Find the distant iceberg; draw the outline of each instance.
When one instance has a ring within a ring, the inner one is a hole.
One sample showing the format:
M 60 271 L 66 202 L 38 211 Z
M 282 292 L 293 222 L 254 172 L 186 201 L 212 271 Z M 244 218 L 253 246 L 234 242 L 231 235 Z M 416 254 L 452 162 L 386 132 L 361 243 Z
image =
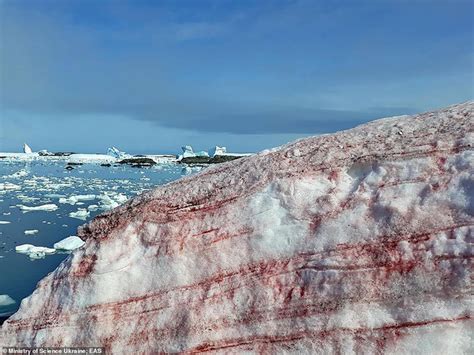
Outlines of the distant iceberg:
M 183 153 L 177 157 L 177 161 L 180 161 L 185 158 L 204 157 L 209 157 L 209 156 L 208 152 L 202 151 L 194 152 L 192 146 L 188 145 L 182 147 Z
M 214 157 L 218 155 L 224 155 L 227 153 L 227 149 L 226 147 L 222 147 L 216 146 L 210 149 L 209 150 L 208 154 L 210 157 Z
M 33 153 L 32 149 L 30 148 L 28 144 L 24 143 L 23 148 L 23 152 L 27 154 L 29 154 Z
M 107 155 L 114 157 L 118 159 L 122 159 L 128 156 L 129 155 L 122 151 L 121 151 L 117 148 L 113 146 L 107 149 Z

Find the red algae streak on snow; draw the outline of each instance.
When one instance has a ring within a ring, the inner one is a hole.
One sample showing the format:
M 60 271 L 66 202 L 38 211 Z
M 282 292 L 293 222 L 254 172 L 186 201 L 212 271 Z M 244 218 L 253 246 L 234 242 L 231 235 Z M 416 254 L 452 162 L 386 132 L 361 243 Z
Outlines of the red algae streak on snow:
M 80 230 L 80 237 L 91 239 L 69 264 L 46 277 L 32 296 L 24 301 L 19 312 L 4 324 L 0 332 L 0 344 L 29 346 L 103 346 L 111 353 L 293 353 L 395 353 L 399 352 L 420 353 L 464 353 L 472 340 L 472 313 L 469 295 L 474 223 L 469 186 L 473 185 L 473 106 L 472 102 L 413 117 L 377 121 L 337 134 L 305 139 L 277 149 L 215 167 L 147 193 L 96 219 Z

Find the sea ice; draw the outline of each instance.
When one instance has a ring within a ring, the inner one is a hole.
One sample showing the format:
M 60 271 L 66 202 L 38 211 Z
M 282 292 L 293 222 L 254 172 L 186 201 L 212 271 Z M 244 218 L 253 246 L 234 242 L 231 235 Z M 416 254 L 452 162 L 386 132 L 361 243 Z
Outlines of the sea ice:
M 3 224 L 9 224 L 12 222 L 8 221 L 0 221 L 0 225 Z
M 17 247 L 16 245 L 15 250 L 17 253 L 26 254 L 32 259 L 37 259 L 44 258 L 46 254 L 47 255 L 55 254 L 56 250 L 56 249 L 46 247 L 36 246 L 35 246 L 31 244 L 23 244 L 18 246 Z
M 28 175 L 28 171 L 24 169 L 22 169 L 18 171 L 9 175 L 4 175 L 3 178 L 22 178 Z
M 54 248 L 58 250 L 62 250 L 71 251 L 77 249 L 81 247 L 86 243 L 78 237 L 76 236 L 70 236 L 54 244 Z
M 24 233 L 26 235 L 33 235 L 38 233 L 40 231 L 36 229 L 32 229 L 34 230 L 25 230 Z
M 75 218 L 79 219 L 84 220 L 90 215 L 90 212 L 88 210 L 80 208 L 78 211 L 69 213 L 69 217 Z
M 1 295 L 0 296 L 0 307 L 3 307 L 11 305 L 16 303 L 9 295 L 3 294 Z
M 90 201 L 95 199 L 96 197 L 95 195 L 91 194 L 87 195 L 73 195 L 67 198 L 62 198 L 64 197 L 59 198 L 59 203 L 64 204 L 68 204 L 73 205 L 77 204 L 82 201 Z
M 54 211 L 58 209 L 58 206 L 54 204 L 43 204 L 45 205 L 35 206 L 31 206 L 19 205 L 19 207 L 23 212 L 38 211 Z
M 4 183 L 0 183 L 0 190 L 17 190 L 21 189 L 21 186 L 12 183 L 6 182 Z

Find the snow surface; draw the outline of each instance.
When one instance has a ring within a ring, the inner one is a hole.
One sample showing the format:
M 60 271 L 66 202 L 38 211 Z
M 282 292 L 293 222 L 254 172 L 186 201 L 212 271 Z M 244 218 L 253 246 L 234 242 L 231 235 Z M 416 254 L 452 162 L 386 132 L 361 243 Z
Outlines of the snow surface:
M 209 168 L 196 175 L 162 186 L 96 218 L 77 232 L 86 243 L 42 281 L 30 297 L 24 299 L 18 312 L 5 322 L 0 331 L 0 344 L 30 346 L 104 346 L 109 353 L 271 353 L 320 354 L 337 353 L 386 354 L 439 353 L 459 354 L 472 352 L 473 334 L 470 262 L 472 257 L 474 160 L 474 136 L 473 101 L 420 115 L 375 121 L 337 134 L 308 138 L 243 159 Z

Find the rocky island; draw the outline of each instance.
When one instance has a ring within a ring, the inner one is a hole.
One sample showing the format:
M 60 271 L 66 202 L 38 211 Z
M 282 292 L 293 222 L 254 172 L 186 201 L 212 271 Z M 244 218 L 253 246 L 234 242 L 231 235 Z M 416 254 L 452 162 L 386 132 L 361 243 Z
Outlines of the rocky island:
M 86 245 L 71 254 L 59 267 L 40 282 L 32 295 L 22 301 L 20 309 L 4 323 L 0 331 L 0 344 L 7 346 L 102 346 L 112 353 L 202 352 L 233 353 L 468 353 L 472 342 L 472 304 L 470 278 L 474 221 L 474 136 L 473 101 L 433 112 L 379 120 L 339 133 L 303 139 L 279 148 L 211 167 L 198 174 L 157 188 L 97 217 L 78 231 Z

